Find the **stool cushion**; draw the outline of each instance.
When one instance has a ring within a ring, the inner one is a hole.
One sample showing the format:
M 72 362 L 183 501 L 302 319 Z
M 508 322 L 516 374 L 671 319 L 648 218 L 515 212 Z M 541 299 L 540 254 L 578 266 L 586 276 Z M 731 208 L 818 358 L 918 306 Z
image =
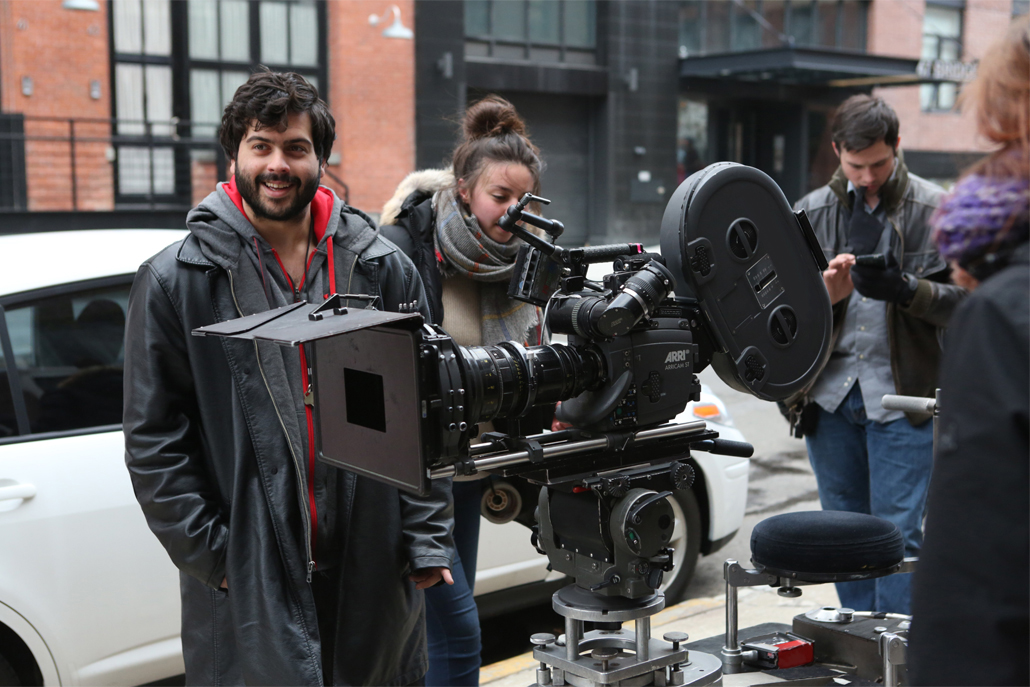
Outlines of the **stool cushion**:
M 904 558 L 904 541 L 899 529 L 889 521 L 866 514 L 838 511 L 811 511 L 782 514 L 765 519 L 756 525 L 751 536 L 752 561 L 757 568 L 770 573 L 806 581 L 818 582 L 868 578 L 889 574 Z

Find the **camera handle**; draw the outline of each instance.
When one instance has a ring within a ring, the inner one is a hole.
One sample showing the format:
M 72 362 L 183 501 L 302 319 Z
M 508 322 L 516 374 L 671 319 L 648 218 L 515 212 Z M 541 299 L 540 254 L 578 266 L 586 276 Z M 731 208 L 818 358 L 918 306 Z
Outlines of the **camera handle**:
M 562 266 L 571 268 L 595 262 L 607 262 L 626 255 L 638 255 L 643 253 L 642 245 L 638 243 L 627 243 L 567 249 L 546 241 L 520 226 L 518 222 L 523 221 L 542 229 L 555 240 L 564 233 L 564 225 L 560 221 L 547 219 L 525 211 L 525 207 L 532 202 L 537 202 L 545 205 L 550 204 L 550 200 L 527 193 L 517 203 L 509 207 L 497 223 L 499 227 L 516 236 Z
M 563 265 L 567 265 L 566 251 L 558 246 L 548 242 L 535 235 L 517 224 L 521 221 L 525 221 L 542 229 L 553 237 L 560 236 L 564 229 L 564 225 L 560 222 L 543 218 L 524 211 L 526 206 L 531 202 L 537 202 L 545 205 L 550 204 L 550 200 L 527 193 L 517 203 L 509 207 L 497 223 L 500 228 L 518 237 L 531 246 Z

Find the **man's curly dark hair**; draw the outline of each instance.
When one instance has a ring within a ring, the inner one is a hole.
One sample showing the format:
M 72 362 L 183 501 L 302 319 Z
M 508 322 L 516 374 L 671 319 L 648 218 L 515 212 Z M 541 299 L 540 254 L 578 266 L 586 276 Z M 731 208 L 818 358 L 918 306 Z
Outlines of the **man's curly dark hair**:
M 258 129 L 267 128 L 285 129 L 288 125 L 288 114 L 307 112 L 310 118 L 314 149 L 321 164 L 325 163 L 330 155 L 335 137 L 335 121 L 326 103 L 318 97 L 318 90 L 297 73 L 277 73 L 263 67 L 237 89 L 232 100 L 225 108 L 219 133 L 219 141 L 229 160 L 235 160 L 242 140 L 251 125 L 256 121 Z

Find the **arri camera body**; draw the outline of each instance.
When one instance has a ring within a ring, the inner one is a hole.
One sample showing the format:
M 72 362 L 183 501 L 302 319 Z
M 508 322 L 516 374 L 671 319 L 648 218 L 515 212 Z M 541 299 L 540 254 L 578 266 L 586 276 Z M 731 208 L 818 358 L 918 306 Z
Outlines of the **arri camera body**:
M 672 510 L 666 496 L 693 483 L 690 450 L 750 456 L 751 446 L 722 440 L 702 422 L 670 423 L 701 390 L 696 374 L 710 364 L 729 385 L 767 400 L 782 400 L 811 383 L 829 353 L 831 306 L 820 275 L 826 264 L 805 216 L 793 213 L 778 186 L 759 169 L 722 162 L 692 175 L 673 194 L 662 221 L 660 256 L 631 243 L 568 249 L 553 243 L 562 233 L 562 224 L 526 212 L 527 203 L 548 201 L 526 195 L 500 222 L 523 240 L 508 295 L 544 309 L 550 332 L 567 336 L 568 343 L 528 347 L 517 341 L 478 347 L 460 347 L 439 327 L 425 323 L 412 303 L 406 312 L 375 311 L 376 295 L 335 295 L 319 306 L 302 303 L 198 329 L 194 334 L 230 336 L 306 346 L 312 381 L 318 455 L 323 461 L 419 494 L 428 494 L 431 479 L 487 470 L 540 484 L 534 540 L 553 566 L 577 582 L 556 595 L 554 608 L 567 617 L 568 661 L 581 633 L 571 621 L 637 619 L 636 652 L 645 659 L 651 649 L 639 623 L 665 603 L 656 591 L 671 563 Z M 486 433 L 477 444 L 479 423 L 499 418 L 515 419 L 560 402 L 556 417 L 575 428 L 532 435 Z M 589 264 L 611 261 L 614 270 L 597 283 L 586 278 Z M 519 226 L 520 221 L 545 230 L 548 241 Z

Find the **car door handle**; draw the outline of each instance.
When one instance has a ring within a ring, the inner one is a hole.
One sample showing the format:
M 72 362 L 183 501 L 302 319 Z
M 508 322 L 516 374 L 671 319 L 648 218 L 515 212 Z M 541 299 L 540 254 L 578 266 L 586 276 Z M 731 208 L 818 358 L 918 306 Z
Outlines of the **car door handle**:
M 0 487 L 0 502 L 9 500 L 22 499 L 29 499 L 35 496 L 37 492 L 36 485 L 26 483 Z

